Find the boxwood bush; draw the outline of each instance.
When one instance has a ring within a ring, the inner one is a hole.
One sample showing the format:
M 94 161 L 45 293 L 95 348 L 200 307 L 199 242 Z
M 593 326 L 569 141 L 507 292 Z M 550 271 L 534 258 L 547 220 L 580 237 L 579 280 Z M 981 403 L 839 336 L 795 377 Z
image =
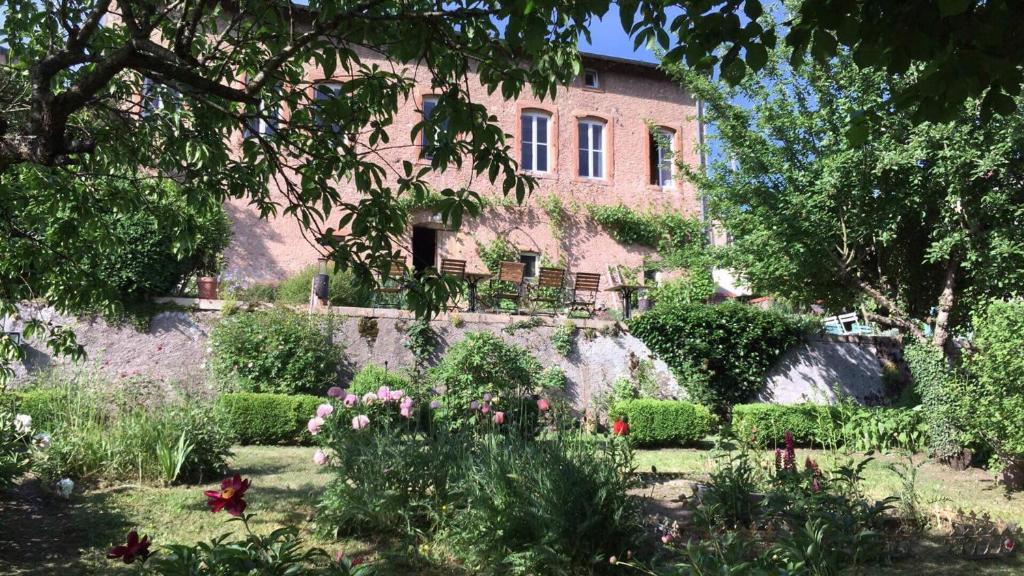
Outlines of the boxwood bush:
M 211 354 L 209 360 L 213 377 L 221 390 L 293 394 L 298 393 L 322 394 L 335 383 L 343 353 L 341 347 L 333 342 L 333 322 L 331 317 L 297 313 L 281 307 L 268 310 L 236 313 L 221 320 L 212 331 L 210 339 Z
M 217 406 L 222 413 L 227 427 L 232 431 L 238 443 L 248 445 L 304 444 L 310 442 L 312 438 L 307 432 L 307 422 L 315 412 L 318 405 L 325 402 L 326 398 L 320 396 L 255 393 L 226 393 L 219 396 Z
M 642 341 L 668 364 L 680 381 L 685 383 L 691 398 L 724 415 L 733 404 L 753 401 L 763 389 L 766 373 L 785 351 L 797 343 L 803 330 L 802 322 L 797 318 L 735 302 L 713 305 L 689 303 L 676 299 L 656 303 L 653 310 L 629 321 L 630 332 Z
M 629 425 L 629 437 L 632 443 L 639 446 L 687 445 L 701 440 L 711 432 L 717 419 L 707 407 L 683 401 L 646 399 L 636 399 L 616 403 L 610 410 L 610 415 L 613 419 L 624 418 Z

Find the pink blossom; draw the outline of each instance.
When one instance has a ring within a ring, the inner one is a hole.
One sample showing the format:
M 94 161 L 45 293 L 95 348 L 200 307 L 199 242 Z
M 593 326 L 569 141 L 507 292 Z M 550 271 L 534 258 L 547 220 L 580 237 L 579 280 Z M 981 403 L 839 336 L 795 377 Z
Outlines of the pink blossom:
M 309 431 L 312 435 L 317 435 L 321 427 L 325 422 L 324 418 L 319 417 L 315 417 L 309 420 L 307 427 Z
M 318 449 L 313 456 L 313 462 L 318 465 L 323 465 L 327 463 L 328 458 L 327 454 L 320 449 Z
M 407 396 L 400 404 L 400 415 L 406 418 L 411 418 L 412 416 L 413 400 Z
M 333 386 L 328 389 L 327 396 L 335 398 L 340 398 L 344 394 L 344 390 L 340 387 L 336 386 Z
M 378 389 L 376 394 L 382 401 L 386 402 L 391 399 L 391 392 L 389 387 L 381 385 Z
M 441 405 L 440 401 L 435 399 L 430 402 L 430 408 L 435 410 L 441 407 Z
M 550 409 L 550 405 L 548 400 L 542 398 L 537 400 L 537 404 L 538 408 L 541 412 L 545 412 Z
M 356 430 L 360 430 L 365 428 L 369 425 L 370 421 L 368 416 L 360 414 L 352 419 L 352 428 Z
M 481 413 L 486 414 L 490 412 L 491 408 L 489 403 L 485 403 L 480 409 Z
M 343 403 L 346 407 L 350 408 L 358 403 L 359 399 L 356 395 L 349 393 L 344 397 Z
M 378 395 L 372 392 L 368 392 L 362 396 L 362 402 L 365 404 L 371 404 L 378 400 Z
M 474 411 L 478 410 L 479 408 L 479 402 L 475 400 L 472 400 L 470 404 L 470 409 Z
M 491 402 L 492 398 L 492 395 L 489 393 L 485 393 L 483 396 L 483 401 L 488 403 Z
M 670 533 L 669 533 L 662 535 L 661 540 L 666 545 L 670 543 L 674 540 L 674 536 Z
M 394 390 L 390 392 L 390 400 L 394 401 L 398 401 L 402 399 L 405 395 L 404 390 Z
M 493 422 L 497 425 L 502 425 L 505 421 L 505 413 L 501 411 L 496 411 L 493 416 Z
M 332 405 L 324 403 L 318 406 L 316 412 L 316 416 L 320 418 L 325 418 L 331 415 L 334 409 Z

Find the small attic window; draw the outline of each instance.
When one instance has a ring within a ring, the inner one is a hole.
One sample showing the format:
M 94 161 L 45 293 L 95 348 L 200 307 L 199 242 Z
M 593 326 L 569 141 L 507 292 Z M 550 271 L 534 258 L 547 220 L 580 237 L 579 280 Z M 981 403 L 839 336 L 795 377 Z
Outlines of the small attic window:
M 592 88 L 599 88 L 600 86 L 599 76 L 597 71 L 592 69 L 585 69 L 583 75 L 583 82 L 585 87 Z

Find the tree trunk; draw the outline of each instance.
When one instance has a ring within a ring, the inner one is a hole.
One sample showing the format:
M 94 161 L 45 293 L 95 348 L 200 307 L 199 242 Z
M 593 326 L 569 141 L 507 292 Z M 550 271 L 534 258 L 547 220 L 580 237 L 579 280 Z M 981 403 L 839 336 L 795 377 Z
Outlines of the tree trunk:
M 949 333 L 948 329 L 950 314 L 954 304 L 956 283 L 960 264 L 959 260 L 951 258 L 947 261 L 942 291 L 939 297 L 932 341 L 934 345 L 944 351 L 949 340 Z

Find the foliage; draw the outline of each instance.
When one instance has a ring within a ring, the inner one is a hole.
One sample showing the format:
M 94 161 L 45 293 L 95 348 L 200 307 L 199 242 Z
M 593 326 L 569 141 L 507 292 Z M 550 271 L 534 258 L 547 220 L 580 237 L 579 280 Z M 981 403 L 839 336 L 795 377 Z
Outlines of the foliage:
M 376 392 L 382 385 L 394 390 L 409 390 L 411 386 L 410 380 L 398 372 L 392 371 L 375 364 L 367 364 L 354 376 L 348 387 L 348 391 L 360 397 L 369 392 Z
M 500 267 L 500 262 L 505 261 L 519 262 L 519 250 L 504 236 L 499 236 L 489 242 L 483 242 L 477 241 L 477 248 L 481 259 L 489 271 L 494 274 L 498 274 Z
M 1024 230 L 1019 224 L 1024 204 L 1018 176 L 1024 163 L 1017 151 L 1024 145 L 1024 116 L 1016 114 L 987 119 L 977 92 L 939 123 L 920 123 L 908 110 L 885 110 L 859 138 L 848 138 L 864 118 L 863 110 L 880 110 L 893 94 L 902 92 L 933 70 L 915 69 L 904 76 L 860 65 L 865 54 L 839 50 L 834 60 L 795 68 L 786 63 L 792 51 L 781 48 L 767 55 L 763 77 L 747 77 L 732 90 L 670 63 L 680 80 L 706 103 L 708 121 L 715 124 L 721 151 L 706 172 L 684 168 L 708 201 L 708 215 L 725 228 L 734 241 L 725 254 L 726 265 L 739 271 L 755 292 L 781 295 L 804 305 L 820 302 L 833 311 L 868 306 L 873 318 L 924 339 L 919 323 L 934 320 L 934 343 L 942 348 L 951 331 L 965 325 L 974 304 L 989 297 L 1018 292 L 1024 284 Z M 806 16 L 803 2 L 795 10 Z
M 536 380 L 542 369 L 538 361 L 524 348 L 506 342 L 491 332 L 467 332 L 464 339 L 451 346 L 440 363 L 430 371 L 430 378 L 436 389 L 444 390 L 440 400 L 442 407 L 438 417 L 456 422 L 469 406 L 486 395 L 512 402 L 536 392 Z
M 713 429 L 717 420 L 707 407 L 682 401 L 646 399 L 637 399 L 620 402 L 613 405 L 609 413 L 610 418 L 616 419 L 623 418 L 629 425 L 629 441 L 635 445 L 647 447 L 656 446 L 692 444 L 704 439 Z
M 406 337 L 403 341 L 403 345 L 410 350 L 416 360 L 417 365 L 421 366 L 426 364 L 434 357 L 439 341 L 438 335 L 434 330 L 428 320 L 420 319 L 413 323 L 406 332 Z
M 1019 459 L 1024 455 L 1024 356 L 1021 352 L 1024 348 L 1024 301 L 991 301 L 974 319 L 976 352 L 967 359 L 966 364 L 974 378 L 961 401 L 969 402 L 971 415 L 969 425 L 972 432 L 990 443 L 1004 460 Z
M 795 444 L 803 446 L 817 445 L 829 448 L 844 447 L 858 451 L 904 449 L 917 452 L 927 446 L 928 432 L 924 410 L 920 408 L 863 408 L 847 400 L 834 406 L 815 404 L 798 404 L 794 405 L 760 404 L 737 405 L 733 407 L 731 431 L 739 440 L 757 446 L 776 446 L 782 443 L 787 432 L 791 434 Z
M 699 219 L 686 217 L 681 213 L 665 209 L 656 212 L 640 213 L 623 204 L 613 205 L 589 205 L 587 209 L 591 217 L 615 240 L 624 244 L 633 244 L 654 248 L 660 257 L 655 264 L 662 269 L 686 268 L 692 274 L 700 276 L 711 274 L 703 225 Z
M 328 267 L 329 283 L 329 294 L 328 298 L 331 305 L 338 306 L 351 306 L 362 307 L 369 306 L 372 300 L 372 293 L 364 286 L 359 285 L 351 271 L 340 270 L 332 265 Z M 313 279 L 318 270 L 316 266 L 310 266 L 280 282 L 277 287 L 274 301 L 279 303 L 301 305 L 308 305 L 310 299 Z
M 696 303 L 707 303 L 716 293 L 717 285 L 712 277 L 710 268 L 689 269 L 682 277 L 665 282 L 652 290 L 650 296 L 657 303 L 662 303 L 666 306 L 677 306 L 681 304 Z
M 309 437 L 306 428 L 308 417 L 322 401 L 320 397 L 308 395 L 293 395 L 242 392 L 238 393 L 221 393 L 216 400 L 217 407 L 224 420 L 225 427 L 230 430 L 236 443 L 244 445 L 271 445 L 309 443 Z
M 931 455 L 941 460 L 946 460 L 960 455 L 971 440 L 965 429 L 962 395 L 968 392 L 963 389 L 967 376 L 951 367 L 941 350 L 929 344 L 912 344 L 904 347 L 904 356 L 912 374 L 914 391 L 920 396 L 923 417 L 928 426 L 929 450 Z
M 568 357 L 572 352 L 574 347 L 576 334 L 577 330 L 575 325 L 572 321 L 568 319 L 558 326 L 553 333 L 551 341 L 554 348 L 561 356 Z
M 33 470 L 50 485 L 63 477 L 86 483 L 112 482 L 130 480 L 167 483 L 184 482 L 201 482 L 217 475 L 224 469 L 232 441 L 232 437 L 219 413 L 210 404 L 194 400 L 166 401 L 147 406 L 103 387 L 99 381 L 68 380 L 57 387 L 29 392 L 24 398 L 22 408 L 34 417 L 39 432 L 49 434 L 50 446 L 33 460 Z
M 656 303 L 652 311 L 629 320 L 630 331 L 668 364 L 696 401 L 711 407 L 717 412 L 724 413 L 732 404 L 749 401 L 763 390 L 765 374 L 784 352 L 798 342 L 801 325 L 792 318 L 773 312 L 734 302 L 717 305 L 668 301 Z
M 17 423 L 16 403 L 6 394 L 0 392 L 0 489 L 8 487 L 29 468 L 30 461 L 31 429 L 25 429 Z
M 209 362 L 214 379 L 222 390 L 233 391 L 292 393 L 322 393 L 336 381 L 343 350 L 333 340 L 333 320 L 328 316 L 307 315 L 282 308 L 235 314 L 221 319 L 211 331 Z

